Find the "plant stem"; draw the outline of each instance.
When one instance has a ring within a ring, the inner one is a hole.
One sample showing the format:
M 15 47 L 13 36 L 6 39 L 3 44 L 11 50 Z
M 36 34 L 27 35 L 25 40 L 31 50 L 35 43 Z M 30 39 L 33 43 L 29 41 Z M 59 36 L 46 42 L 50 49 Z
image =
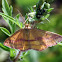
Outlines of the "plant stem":
M 13 62 L 17 62 L 18 59 L 20 55 L 21 51 L 19 51 L 18 55 L 16 57 L 13 61 Z
M 46 0 L 39 0 L 38 5 L 39 8 L 45 1 Z

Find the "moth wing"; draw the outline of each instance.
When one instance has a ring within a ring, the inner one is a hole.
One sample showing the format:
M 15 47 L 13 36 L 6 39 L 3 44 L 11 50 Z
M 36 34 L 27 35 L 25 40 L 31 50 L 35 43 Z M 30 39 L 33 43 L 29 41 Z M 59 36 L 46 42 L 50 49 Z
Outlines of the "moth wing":
M 43 35 L 43 40 L 47 46 L 48 47 L 56 45 L 57 43 L 62 41 L 62 36 L 58 34 L 52 32 L 46 31 L 44 37 Z
M 30 43 L 31 49 L 35 49 L 36 50 L 41 51 L 47 48 L 55 45 L 59 42 L 62 41 L 62 36 L 59 35 L 55 33 L 51 32 L 38 29 L 34 29 L 32 30 L 31 31 L 30 37 L 31 39 L 34 38 L 36 40 L 31 42 Z
M 18 49 L 22 49 L 23 46 L 22 45 L 23 42 L 17 39 L 23 38 L 23 29 L 22 29 L 20 30 L 19 30 L 16 32 L 11 36 L 5 40 L 4 45 L 9 47 L 12 48 Z
M 48 48 L 47 47 L 43 41 L 42 42 L 42 38 L 45 33 L 45 31 L 44 30 L 36 29 L 31 29 L 30 32 L 30 40 L 34 40 L 35 41 L 30 41 L 29 45 L 30 43 L 30 48 L 36 50 L 40 51 L 46 49 L 44 48 Z M 41 50 L 41 48 L 42 48 L 42 49 Z

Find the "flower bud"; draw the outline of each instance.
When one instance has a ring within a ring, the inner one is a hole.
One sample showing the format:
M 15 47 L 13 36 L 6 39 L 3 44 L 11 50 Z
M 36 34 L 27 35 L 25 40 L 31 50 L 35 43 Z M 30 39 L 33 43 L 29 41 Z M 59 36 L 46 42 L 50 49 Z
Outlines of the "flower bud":
M 51 8 L 50 7 L 50 4 L 49 3 L 45 3 L 44 7 L 47 9 Z

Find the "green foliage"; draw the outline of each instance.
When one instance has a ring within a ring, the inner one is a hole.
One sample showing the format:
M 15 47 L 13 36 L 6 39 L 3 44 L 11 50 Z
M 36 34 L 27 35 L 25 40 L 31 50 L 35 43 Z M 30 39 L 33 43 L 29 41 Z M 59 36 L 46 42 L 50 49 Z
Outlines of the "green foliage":
M 10 51 L 10 48 L 5 46 L 4 45 L 0 43 L 0 48 L 1 48 L 7 51 Z
M 43 61 L 41 62 L 46 62 L 47 61 L 48 62 L 48 60 L 49 58 L 49 62 L 52 61 L 51 62 L 57 62 L 58 58 L 58 55 L 55 57 L 54 55 L 56 54 L 54 53 L 55 52 L 57 52 L 57 48 L 59 47 L 55 47 L 53 48 L 48 49 L 48 52 L 47 49 L 45 53 L 45 51 L 41 52 L 39 52 L 32 50 L 26 52 L 22 52 L 21 55 L 21 57 L 19 58 L 24 59 L 20 62 L 36 62 L 37 61 L 38 62 L 37 60 L 39 60 L 39 62 L 40 62 Z M 3 9 L 2 7 L 3 13 L 0 13 L 0 14 L 3 18 L 8 24 L 10 29 L 10 33 L 6 28 L 2 27 L 0 27 L 0 28 L 6 35 L 10 36 L 14 33 L 16 29 L 16 25 L 21 28 L 23 27 L 23 23 L 19 22 L 19 14 L 18 14 L 14 17 L 16 18 L 12 17 L 12 13 L 13 9 L 12 6 L 9 6 L 7 0 L 2 0 L 2 5 Z M 56 32 L 60 31 L 60 34 L 62 34 L 61 31 L 62 33 L 61 29 L 62 29 L 61 25 L 62 27 L 62 24 L 58 23 L 59 20 L 62 19 L 62 16 L 61 19 L 59 15 L 59 18 L 54 16 L 56 16 L 55 14 L 52 18 L 52 15 L 50 20 L 53 20 L 49 23 L 45 23 L 45 25 L 40 23 L 37 25 L 35 26 L 38 27 L 40 29 L 48 30 L 51 31 Z M 39 19 L 44 20 L 48 18 L 50 14 L 49 14 L 53 9 L 54 8 L 50 8 L 50 4 L 48 3 L 44 3 L 44 0 L 40 0 L 41 3 L 41 1 L 45 4 L 39 3 L 43 6 L 42 7 L 41 9 L 45 9 L 46 12 L 42 14 L 44 15 Z M 13 61 L 14 57 L 18 54 L 16 53 L 20 50 L 12 49 L 11 48 L 4 46 L 1 42 L 0 44 L 0 48 L 1 48 L 7 51 L 10 51 L 10 56 Z M 29 16 L 33 17 L 32 18 L 32 20 L 30 19 L 32 22 L 34 18 L 34 21 L 35 20 L 34 16 L 35 17 L 36 12 L 34 12 L 32 6 L 31 8 L 31 12 L 28 14 L 26 14 L 25 19 L 25 21 L 28 17 Z M 58 43 L 58 45 L 62 45 L 62 43 Z M 52 56 L 51 51 L 55 51 L 53 52 L 53 55 Z M 57 22 L 55 18 L 58 18 L 58 20 Z M 62 53 L 61 49 L 60 47 L 59 52 L 61 51 Z M 28 2 L 25 2 L 24 5 L 26 6 L 25 3 L 28 4 L 26 3 Z M 57 58 L 56 61 L 55 60 L 55 58 L 56 58 Z M 50 58 L 53 57 L 52 59 Z M 27 1 L 29 0 L 25 0 Z M 59 27 L 57 27 L 58 25 Z M 60 27 L 60 29 L 58 28 Z
M 15 31 L 16 27 L 17 24 L 20 28 L 22 28 L 22 24 L 23 23 L 19 22 L 19 15 L 17 15 L 15 19 L 12 17 L 12 13 L 13 9 L 12 6 L 9 6 L 7 0 L 2 0 L 2 11 L 5 13 L 0 13 L 0 14 L 8 24 L 10 28 L 11 32 L 12 35 Z
M 10 19 L 8 20 L 11 21 L 14 25 L 14 23 L 20 27 L 21 29 L 22 27 L 22 22 L 19 22 L 19 16 L 18 14 L 14 20 L 14 18 L 3 13 L 0 13 L 0 15 L 6 19 Z M 14 31 L 15 27 L 14 29 L 15 24 L 14 26 L 12 25 Z
M 0 27 L 0 28 L 6 35 L 11 36 L 10 32 L 5 28 L 4 27 Z
M 16 55 L 18 50 L 14 49 L 10 49 L 10 58 L 13 60 Z
M 21 29 L 23 25 L 22 22 L 19 22 L 19 13 L 18 16 L 17 14 L 15 18 L 12 17 L 12 10 L 13 12 L 12 6 L 9 6 L 7 0 L 2 0 L 2 9 L 3 13 L 0 12 L 0 14 L 3 18 L 8 24 L 10 29 L 10 33 L 6 28 L 2 27 L 0 27 L 0 28 L 2 31 L 3 32 L 7 35 L 10 36 L 16 31 L 16 25 L 18 25 Z M 16 55 L 14 54 L 16 54 L 16 50 L 14 49 L 10 49 L 12 48 L 7 47 L 0 43 L 0 48 L 2 48 L 7 51 L 11 51 L 10 52 L 11 59 L 13 56 L 13 59 Z
M 2 11 L 7 15 L 12 16 L 12 6 L 9 7 L 7 0 L 2 0 Z
M 48 15 L 43 15 L 45 16 L 41 17 L 41 20 L 43 20 L 47 19 L 50 15 L 51 14 L 46 14 Z
M 12 16 L 12 6 L 9 7 L 7 0 L 2 0 L 2 10 L 4 13 L 5 14 L 9 16 Z M 8 24 L 10 28 L 12 34 L 13 34 L 13 30 L 12 25 L 14 26 L 14 24 L 13 23 L 9 21 L 10 20 L 5 18 L 5 17 L 3 17 L 4 19 Z
M 50 8 L 50 4 L 48 3 L 47 3 L 44 5 L 46 9 Z
M 40 1 L 36 4 L 38 5 L 35 5 L 32 9 L 31 7 L 31 12 L 29 13 L 28 14 L 29 17 L 30 15 L 29 22 L 37 21 L 40 22 L 38 21 L 43 22 L 44 20 L 48 20 L 49 15 L 50 17 L 50 13 L 53 9 L 54 8 L 50 8 L 50 4 L 48 3 L 44 0 L 38 0 Z
M 46 12 L 49 13 L 55 8 L 48 8 L 50 9 L 46 9 Z
M 24 14 L 24 15 L 29 12 L 29 9 L 27 8 L 30 8 L 38 2 L 40 0 L 16 0 L 17 5 L 22 8 L 22 14 Z
M 54 9 L 52 8 L 50 8 L 50 4 L 46 2 L 44 1 L 46 0 L 39 0 L 38 4 L 36 6 L 36 18 L 41 20 L 42 21 L 46 19 L 50 16 L 50 12 Z

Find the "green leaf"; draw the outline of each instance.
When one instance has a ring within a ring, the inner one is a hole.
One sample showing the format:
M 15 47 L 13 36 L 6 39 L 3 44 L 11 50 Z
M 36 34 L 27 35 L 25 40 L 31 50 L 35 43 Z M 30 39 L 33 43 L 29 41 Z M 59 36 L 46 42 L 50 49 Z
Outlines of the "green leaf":
M 12 6 L 9 6 L 7 0 L 2 0 L 2 10 L 4 13 L 5 14 L 11 16 L 12 16 L 12 10 L 13 10 Z M 13 27 L 11 27 L 15 25 L 10 21 L 4 17 L 3 18 L 8 24 L 10 28 L 11 33 L 13 34 Z
M 22 27 L 22 26 L 14 20 L 17 20 L 15 19 L 14 18 L 3 13 L 0 13 L 1 16 L 7 19 L 13 23 L 14 23 L 20 27 L 21 29 Z M 21 21 L 20 23 L 22 24 Z
M 44 20 L 48 18 L 50 15 L 51 14 L 48 14 L 43 16 L 39 19 L 41 20 Z
M 34 18 L 36 13 L 37 12 L 32 12 L 28 14 L 30 17 Z
M 9 16 L 12 16 L 12 12 L 13 10 L 12 6 L 9 6 L 8 2 L 6 1 L 8 0 L 2 0 L 2 9 L 4 13 L 5 14 Z M 2 15 L 3 18 L 8 24 L 10 28 L 11 33 L 12 35 L 15 31 L 16 24 L 12 22 L 7 18 L 6 18 L 3 16 Z
M 17 14 L 15 19 L 17 20 L 15 20 L 18 24 L 19 22 L 19 18 L 20 14 Z
M 46 20 L 50 15 L 51 14 L 49 14 L 48 14 L 44 16 Z
M 19 20 L 19 16 L 21 15 L 17 14 L 15 18 L 15 21 L 17 24 L 20 24 Z M 16 24 L 14 22 L 14 26 L 12 26 L 13 28 L 13 34 L 16 30 Z
M 59 43 L 57 44 L 62 46 L 62 43 Z
M 11 5 L 10 7 L 10 13 L 12 17 L 12 15 L 13 7 Z
M 15 55 L 16 57 L 17 50 L 15 49 L 10 49 L 10 55 L 11 59 L 14 59 Z
M 30 53 L 30 49 L 29 51 L 23 52 L 21 54 L 21 58 L 23 58 Z
M 50 4 L 49 3 L 45 3 L 44 7 L 47 9 L 51 8 L 50 7 Z
M 19 21 L 20 14 L 17 14 L 15 20 L 16 23 L 19 24 L 19 25 L 22 29 L 23 26 L 23 23 Z M 16 28 L 16 27 L 15 26 L 15 28 Z
M 50 9 L 46 9 L 46 12 L 50 13 L 54 8 L 48 8 Z
M 6 35 L 11 36 L 10 32 L 5 28 L 4 27 L 0 27 L 0 28 Z
M 5 14 L 11 16 L 12 14 L 12 7 L 11 6 L 9 7 L 7 0 L 2 0 L 2 9 Z
M 33 8 L 31 6 L 31 12 L 34 12 Z
M 4 17 L 3 18 L 9 26 L 12 34 L 13 31 L 11 24 L 10 26 L 9 20 Z
M 25 15 L 25 21 L 28 17 L 28 14 Z
M 4 46 L 4 45 L 0 43 L 0 48 L 1 48 L 7 51 L 10 51 L 10 48 L 6 46 Z

